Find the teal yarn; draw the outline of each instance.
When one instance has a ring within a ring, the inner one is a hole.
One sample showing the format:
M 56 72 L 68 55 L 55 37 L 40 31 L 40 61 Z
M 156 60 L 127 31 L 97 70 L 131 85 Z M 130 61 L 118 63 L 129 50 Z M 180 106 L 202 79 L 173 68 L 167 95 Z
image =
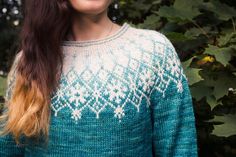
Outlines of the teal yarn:
M 11 135 L 0 137 L 0 157 L 14 157 L 18 156 L 31 157 L 137 157 L 197 157 L 197 142 L 195 120 L 193 109 L 192 98 L 188 84 L 188 80 L 185 74 L 177 53 L 171 42 L 166 36 L 159 32 L 152 30 L 136 28 L 125 22 L 117 32 L 107 37 L 101 39 L 85 41 L 63 41 L 62 45 L 64 57 L 63 71 L 60 80 L 60 86 L 55 90 L 51 96 L 51 115 L 49 137 L 49 142 L 47 146 L 40 142 L 36 145 L 32 143 L 22 147 L 16 145 Z M 9 99 L 11 95 L 11 90 L 14 85 L 14 79 L 11 79 L 6 94 L 6 99 Z

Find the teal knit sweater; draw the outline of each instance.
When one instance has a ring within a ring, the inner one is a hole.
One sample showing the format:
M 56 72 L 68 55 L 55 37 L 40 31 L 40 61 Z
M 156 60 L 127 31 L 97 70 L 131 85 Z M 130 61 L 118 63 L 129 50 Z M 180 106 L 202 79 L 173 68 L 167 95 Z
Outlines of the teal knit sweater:
M 195 123 L 192 101 L 187 78 L 184 72 L 179 58 L 172 44 L 165 35 L 157 31 L 133 27 L 129 23 L 124 23 L 120 29 L 115 33 L 107 37 L 101 39 L 85 41 L 63 41 L 62 45 L 64 57 L 63 72 L 60 79 L 60 86 L 52 93 L 50 106 L 51 110 L 49 141 L 47 147 L 43 142 L 35 143 L 31 140 L 23 146 L 16 145 L 11 135 L 0 137 L 0 157 L 14 157 L 18 156 L 31 157 L 197 157 L 197 143 Z M 8 82 L 8 86 L 5 98 L 9 99 L 14 86 L 14 75 Z M 19 52 L 14 63 L 16 63 L 21 54 Z

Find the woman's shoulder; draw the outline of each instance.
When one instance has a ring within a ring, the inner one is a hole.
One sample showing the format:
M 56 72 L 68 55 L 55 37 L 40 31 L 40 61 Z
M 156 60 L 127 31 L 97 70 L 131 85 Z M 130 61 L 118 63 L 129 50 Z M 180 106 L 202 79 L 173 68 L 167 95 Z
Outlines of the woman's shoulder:
M 150 29 L 140 28 L 132 26 L 132 33 L 135 37 L 133 40 L 134 43 L 136 43 L 144 50 L 148 49 L 150 54 L 157 58 L 155 59 L 166 59 L 165 61 L 172 59 L 173 62 L 180 62 L 180 59 L 174 46 L 170 39 L 163 33 L 162 33 L 159 31 Z
M 161 57 L 168 55 L 175 55 L 176 57 L 176 50 L 171 41 L 165 34 L 159 31 L 145 28 L 140 28 L 136 26 L 132 25 L 131 26 L 130 33 L 128 38 L 138 45 L 143 49 L 148 51 L 157 56 L 163 56 Z M 176 59 L 178 59 L 177 57 Z
M 147 42 L 151 43 L 152 47 L 150 52 L 148 53 L 152 56 L 150 57 L 152 61 L 151 63 L 150 61 L 152 71 L 154 71 L 155 77 L 163 83 L 163 88 L 165 88 L 168 86 L 178 88 L 178 91 L 182 91 L 181 85 L 183 80 L 187 79 L 184 70 L 179 56 L 176 50 L 176 49 L 170 39 L 164 34 L 158 31 L 149 29 L 138 28 L 134 28 L 134 32 L 141 38 L 137 38 L 137 40 L 141 40 L 142 43 L 145 48 L 145 42 Z M 147 41 L 142 40 L 144 37 Z M 167 89 L 163 89 L 163 91 L 165 90 Z M 149 46 L 150 48 L 150 43 Z
M 133 25 L 130 24 L 131 29 L 132 33 L 136 36 L 140 36 L 141 38 L 135 38 L 138 39 L 138 40 L 143 38 L 142 37 L 145 37 L 145 39 L 150 40 L 157 43 L 162 44 L 170 44 L 170 41 L 165 34 L 157 30 L 150 29 L 146 28 L 143 28 Z

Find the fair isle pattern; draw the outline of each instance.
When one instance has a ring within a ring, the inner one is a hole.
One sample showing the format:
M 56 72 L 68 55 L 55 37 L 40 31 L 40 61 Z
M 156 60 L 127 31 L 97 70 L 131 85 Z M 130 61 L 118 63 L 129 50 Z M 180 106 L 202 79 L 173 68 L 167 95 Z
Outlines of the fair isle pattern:
M 197 140 L 194 115 L 192 104 L 192 99 L 187 80 L 175 49 L 169 40 L 162 34 L 153 30 L 138 29 L 124 23 L 121 29 L 111 36 L 101 39 L 81 42 L 75 41 L 63 41 L 62 45 L 64 57 L 63 70 L 60 79 L 59 87 L 52 93 L 50 106 L 52 111 L 50 115 L 49 142 L 47 146 L 41 139 L 35 146 L 34 140 L 29 139 L 24 147 L 17 146 L 11 135 L 0 137 L 0 157 L 11 157 L 15 156 L 34 157 L 136 157 L 197 157 Z M 15 70 L 9 78 L 6 98 L 9 99 L 14 88 L 15 76 Z M 15 65 L 20 55 L 18 55 L 14 64 Z
M 164 98 L 165 92 L 170 82 L 173 81 L 176 85 L 179 93 L 182 93 L 182 77 L 185 76 L 178 57 L 173 47 L 169 42 L 162 34 L 158 32 L 154 34 L 160 39 L 155 39 L 155 36 L 150 39 L 149 32 L 151 36 L 152 31 L 145 33 L 140 31 L 135 34 L 133 38 L 129 36 L 122 36 L 128 29 L 132 29 L 126 24 L 124 24 L 121 30 L 123 30 L 116 34 L 116 37 L 120 37 L 124 42 L 120 44 L 120 47 L 112 47 L 112 50 L 108 49 L 102 50 L 102 52 L 95 53 L 91 52 L 89 56 L 85 52 L 85 55 L 79 55 L 79 53 L 83 53 L 79 43 L 72 43 L 72 46 L 66 42 L 65 45 L 69 47 L 64 47 L 65 54 L 66 69 L 63 73 L 60 82 L 60 88 L 53 94 L 51 106 L 55 116 L 66 108 L 70 110 L 71 116 L 76 122 L 83 117 L 83 110 L 88 109 L 93 112 L 96 118 L 99 119 L 100 113 L 109 108 L 113 109 L 114 117 L 119 119 L 119 123 L 126 114 L 125 105 L 130 104 L 136 107 L 136 112 L 139 112 L 142 99 L 146 99 L 148 103 L 147 107 L 151 106 L 150 105 L 149 95 L 155 90 L 161 93 Z M 85 51 L 91 51 L 94 49 L 90 48 Z M 83 62 L 83 60 L 88 60 L 88 62 Z M 137 52 L 135 53 L 130 53 L 128 52 Z M 139 39 L 138 41 L 134 39 Z M 74 47 L 78 49 L 73 49 Z

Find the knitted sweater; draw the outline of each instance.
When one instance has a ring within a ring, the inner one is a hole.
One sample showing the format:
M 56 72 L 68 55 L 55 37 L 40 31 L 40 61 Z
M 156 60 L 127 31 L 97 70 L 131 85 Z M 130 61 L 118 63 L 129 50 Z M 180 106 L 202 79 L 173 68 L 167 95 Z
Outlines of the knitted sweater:
M 64 57 L 63 70 L 60 80 L 60 86 L 52 93 L 50 106 L 51 110 L 49 141 L 48 147 L 43 144 L 28 144 L 23 147 L 15 144 L 11 135 L 0 137 L 0 157 L 13 157 L 17 156 L 32 157 L 147 157 L 197 157 L 197 144 L 195 122 L 191 96 L 186 75 L 185 74 L 179 58 L 172 44 L 165 35 L 159 32 L 152 30 L 136 28 L 125 22 L 119 30 L 110 36 L 95 40 L 79 41 L 63 41 L 62 45 Z M 9 82 L 6 94 L 6 99 L 9 99 L 14 85 L 14 76 Z

